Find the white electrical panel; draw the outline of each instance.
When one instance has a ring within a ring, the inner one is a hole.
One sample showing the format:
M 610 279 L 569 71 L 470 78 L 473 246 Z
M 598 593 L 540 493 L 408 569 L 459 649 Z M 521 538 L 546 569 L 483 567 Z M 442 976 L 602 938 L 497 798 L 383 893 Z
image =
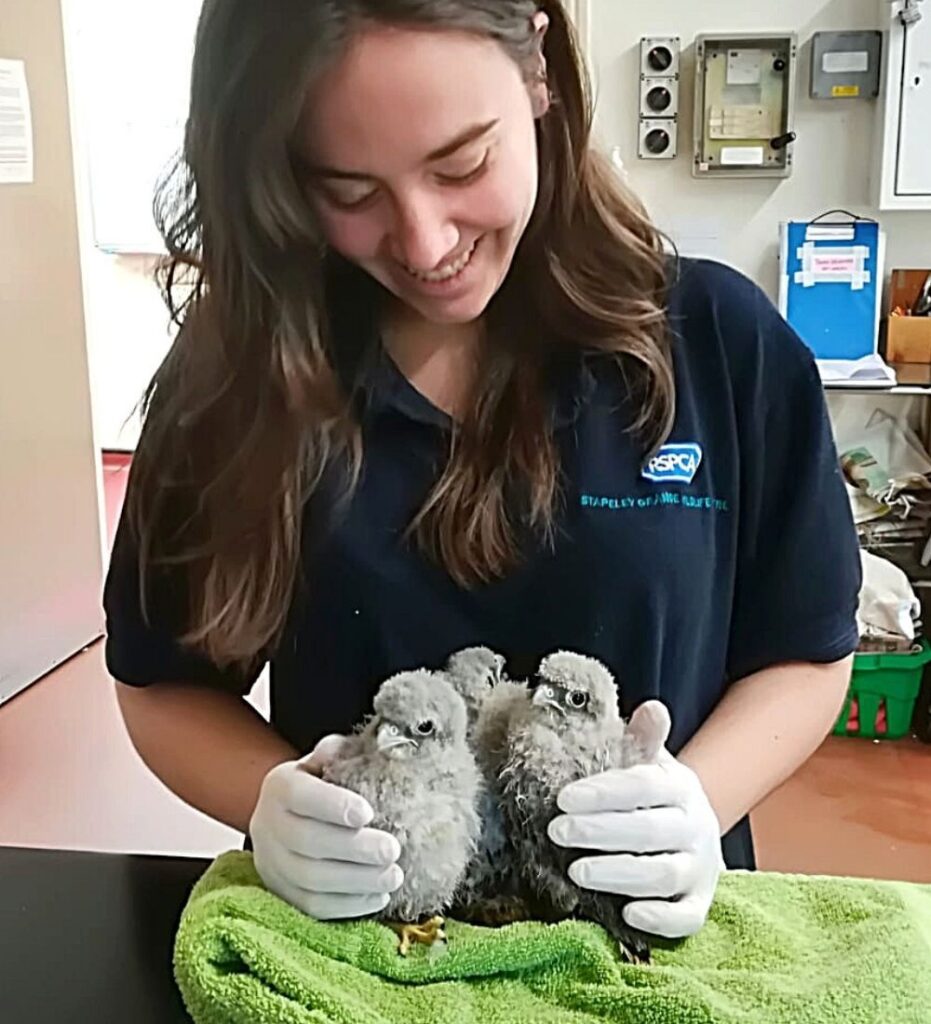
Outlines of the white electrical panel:
M 885 210 L 931 210 L 931 4 L 912 0 L 882 0 L 881 7 L 887 36 L 882 141 L 879 157 L 879 208 Z

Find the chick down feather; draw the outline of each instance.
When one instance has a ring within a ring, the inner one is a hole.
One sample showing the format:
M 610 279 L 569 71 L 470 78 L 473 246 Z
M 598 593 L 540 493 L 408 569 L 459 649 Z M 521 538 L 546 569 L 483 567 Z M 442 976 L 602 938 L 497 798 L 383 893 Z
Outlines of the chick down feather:
M 578 654 L 559 652 L 544 659 L 539 669 L 537 685 L 529 699 L 513 708 L 508 718 L 499 773 L 501 809 L 519 867 L 520 879 L 532 898 L 534 915 L 552 922 L 572 915 L 597 921 L 619 940 L 623 954 L 633 961 L 648 961 L 650 951 L 645 936 L 628 927 L 621 916 L 626 899 L 582 889 L 568 878 L 568 867 L 581 853 L 557 847 L 548 837 L 548 823 L 559 814 L 556 797 L 568 783 L 614 768 L 623 768 L 642 761 L 649 745 L 649 730 L 629 736 L 619 712 L 615 680 L 605 666 L 596 660 Z
M 485 647 L 472 647 L 456 653 L 448 661 L 444 671 L 446 677 L 462 696 L 470 713 L 469 739 L 482 777 L 483 790 L 480 802 L 481 833 L 477 849 L 457 894 L 454 911 L 458 917 L 478 924 L 498 925 L 527 918 L 530 914 L 520 891 L 520 877 L 513 847 L 509 840 L 500 806 L 499 775 L 505 748 L 508 721 L 513 709 L 529 701 L 529 690 L 526 684 L 508 679 L 504 671 L 505 658 Z
M 466 739 L 467 713 L 462 698 L 443 677 L 426 671 L 402 672 L 383 683 L 374 700 L 374 713 L 348 745 L 348 756 L 331 763 L 324 772 L 326 780 L 359 793 L 371 804 L 375 814 L 371 827 L 391 832 L 402 847 L 399 863 L 404 873 L 404 882 L 378 917 L 386 921 L 412 923 L 441 913 L 450 906 L 476 850 L 480 832 L 478 805 L 481 789 L 480 773 Z

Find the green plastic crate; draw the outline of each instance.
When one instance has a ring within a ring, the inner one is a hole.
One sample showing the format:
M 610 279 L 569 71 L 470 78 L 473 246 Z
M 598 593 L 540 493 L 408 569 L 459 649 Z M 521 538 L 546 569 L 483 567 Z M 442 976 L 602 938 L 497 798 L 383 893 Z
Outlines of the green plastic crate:
M 898 739 L 909 735 L 915 704 L 921 685 L 924 667 L 931 659 L 931 643 L 922 639 L 922 650 L 913 654 L 855 654 L 853 674 L 847 699 L 833 730 L 834 734 L 870 738 Z M 859 729 L 850 731 L 846 730 L 853 698 L 858 700 L 859 714 Z M 882 702 L 886 705 L 887 730 L 883 733 L 876 733 L 876 720 Z

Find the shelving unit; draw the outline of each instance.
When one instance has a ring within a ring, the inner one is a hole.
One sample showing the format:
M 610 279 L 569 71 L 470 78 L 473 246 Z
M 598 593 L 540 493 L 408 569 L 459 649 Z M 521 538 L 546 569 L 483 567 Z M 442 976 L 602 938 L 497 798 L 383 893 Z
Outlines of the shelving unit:
M 861 387 L 831 384 L 824 384 L 825 390 L 835 394 L 870 395 L 877 397 L 888 396 L 931 396 L 931 364 L 916 364 L 890 363 L 896 372 L 898 383 L 892 387 L 861 386 Z

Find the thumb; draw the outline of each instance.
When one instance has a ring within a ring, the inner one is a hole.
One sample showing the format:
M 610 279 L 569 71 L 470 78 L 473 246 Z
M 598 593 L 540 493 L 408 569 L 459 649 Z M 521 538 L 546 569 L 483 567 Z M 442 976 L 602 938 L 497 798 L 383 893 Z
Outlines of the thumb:
M 658 760 L 660 752 L 668 741 L 671 730 L 671 716 L 665 704 L 657 700 L 649 700 L 640 705 L 633 713 L 628 724 L 628 729 L 637 742 L 646 761 L 651 762 Z
M 340 757 L 349 737 L 338 734 L 331 734 L 322 738 L 310 753 L 298 761 L 299 766 L 312 774 L 319 776 L 336 760 Z
M 622 911 L 623 920 L 631 927 L 643 932 L 668 939 L 681 939 L 697 934 L 705 924 L 709 909 L 706 902 L 695 896 L 689 896 L 677 901 L 663 900 L 636 900 L 627 904 Z

